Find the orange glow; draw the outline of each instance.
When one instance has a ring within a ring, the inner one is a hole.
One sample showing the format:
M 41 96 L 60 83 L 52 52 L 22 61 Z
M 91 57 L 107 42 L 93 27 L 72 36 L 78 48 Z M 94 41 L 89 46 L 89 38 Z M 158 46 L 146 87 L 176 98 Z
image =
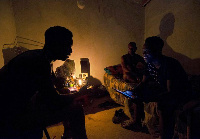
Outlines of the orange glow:
M 79 78 L 78 83 L 81 87 L 82 83 L 82 80 L 80 79 Z

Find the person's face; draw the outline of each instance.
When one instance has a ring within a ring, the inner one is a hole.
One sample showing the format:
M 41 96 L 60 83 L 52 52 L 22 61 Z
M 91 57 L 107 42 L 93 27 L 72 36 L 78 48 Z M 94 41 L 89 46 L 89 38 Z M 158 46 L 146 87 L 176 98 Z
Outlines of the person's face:
M 64 61 L 68 58 L 69 58 L 69 57 L 72 52 L 73 39 L 71 38 L 69 39 L 64 40 L 58 45 L 62 45 L 60 46 L 61 50 L 60 48 L 59 53 L 57 56 L 58 58 L 56 59 Z
M 128 53 L 132 55 L 135 54 L 136 50 L 136 47 L 131 46 L 133 45 L 128 45 Z
M 145 46 L 144 44 L 143 51 L 143 57 L 146 63 L 151 63 L 153 60 L 153 56 L 150 50 L 145 47 Z

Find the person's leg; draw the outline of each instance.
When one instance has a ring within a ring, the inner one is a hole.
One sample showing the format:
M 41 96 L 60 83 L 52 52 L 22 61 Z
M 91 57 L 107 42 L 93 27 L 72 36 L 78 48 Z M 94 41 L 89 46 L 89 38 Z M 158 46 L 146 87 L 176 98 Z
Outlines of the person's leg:
M 135 122 L 136 124 L 138 117 L 138 107 L 136 103 L 130 103 L 129 106 L 129 111 L 131 115 L 131 118 L 130 118 L 134 124 Z
M 51 105 L 50 103 L 46 105 L 42 106 L 36 110 L 30 110 L 26 113 L 19 115 L 14 121 L 14 125 L 15 129 L 19 131 L 23 131 L 39 129 L 43 129 L 48 126 L 56 124 L 60 122 L 63 122 L 64 126 L 64 135 L 67 135 L 71 133 L 72 137 L 76 139 L 76 138 L 83 139 L 87 138 L 86 134 L 85 125 L 85 117 L 83 108 L 80 106 L 72 104 L 66 104 L 61 100 L 61 101 L 57 103 L 58 102 L 53 102 Z
M 144 108 L 143 103 L 138 101 L 133 101 L 135 102 L 130 101 L 129 104 L 129 109 L 131 116 L 131 120 L 132 118 L 133 123 L 141 123 L 141 121 L 144 117 Z
M 87 139 L 86 131 L 85 126 L 85 116 L 83 108 L 81 105 L 77 105 L 71 104 L 71 105 L 64 107 L 60 110 L 52 112 L 52 113 L 53 114 L 44 116 L 49 118 L 46 119 L 50 119 L 45 121 L 47 126 L 55 124 L 61 122 L 63 122 L 64 130 L 63 136 L 62 138 L 64 139 L 70 137 L 71 137 L 74 139 Z
M 141 121 L 144 117 L 144 112 L 143 103 L 138 101 L 134 101 L 134 102 L 130 100 L 128 102 L 128 108 L 129 116 L 130 120 L 127 120 L 122 123 L 122 127 L 126 128 L 133 127 L 131 128 L 136 128 L 140 129 L 142 127 L 141 122 Z
M 174 112 L 170 111 L 172 112 L 168 111 L 169 112 L 165 111 L 162 111 L 160 114 L 160 118 L 159 120 L 160 124 L 159 122 L 161 137 L 163 139 L 172 139 L 174 134 L 175 121 L 175 117 Z
M 137 80 L 136 76 L 129 72 L 123 74 L 123 79 L 127 82 L 133 83 L 138 81 Z
M 63 136 L 65 137 L 69 137 L 70 133 L 73 138 L 74 139 L 87 139 L 86 131 L 85 126 L 85 118 L 84 111 L 81 105 L 72 105 L 69 110 L 69 112 L 66 117 L 67 117 L 63 122 L 64 128 L 64 132 Z
M 159 128 L 161 139 L 163 139 L 161 138 L 165 135 L 164 134 L 163 131 L 164 133 L 163 128 L 163 118 L 162 113 L 159 109 L 158 111 L 159 121 Z
M 125 105 L 125 114 L 128 116 L 129 120 L 122 121 L 122 127 L 124 127 L 134 124 L 136 122 L 137 112 L 137 108 L 136 104 L 132 103 L 131 105 L 129 101 L 129 105 L 128 103 L 127 105 L 128 101 Z
M 175 120 L 175 111 L 177 106 L 176 102 L 177 101 L 173 98 L 170 99 L 166 97 L 165 99 L 162 99 L 162 101 L 158 103 L 159 118 L 159 122 L 161 137 L 162 139 L 166 139 L 173 138 L 174 134 Z

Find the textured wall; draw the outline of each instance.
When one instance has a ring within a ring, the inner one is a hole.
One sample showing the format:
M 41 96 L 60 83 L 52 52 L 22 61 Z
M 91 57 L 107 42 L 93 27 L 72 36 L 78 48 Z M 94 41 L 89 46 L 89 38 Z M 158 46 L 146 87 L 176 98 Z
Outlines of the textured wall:
M 15 25 L 14 16 L 11 4 L 11 1 L 9 0 L 0 0 L 0 33 L 1 31 L 0 38 L 0 69 L 4 64 L 4 60 L 2 51 L 4 43 L 5 44 L 9 44 L 14 42 L 16 34 L 16 30 Z M 4 48 L 13 47 L 13 45 L 7 45 L 5 46 L 4 47 Z
M 12 0 L 13 9 L 15 14 L 15 18 L 17 34 L 19 36 L 25 37 L 39 41 L 44 43 L 44 33 L 47 28 L 51 26 L 57 25 L 64 26 L 68 28 L 72 31 L 74 35 L 73 40 L 74 38 L 73 52 L 69 59 L 75 60 L 76 70 L 76 74 L 80 73 L 80 58 L 88 58 L 90 63 L 91 76 L 100 80 L 103 81 L 104 67 L 120 63 L 120 58 L 123 54 L 127 53 L 127 44 L 131 41 L 135 41 L 138 45 L 138 52 L 141 53 L 141 45 L 143 44 L 144 28 L 144 8 L 138 5 L 131 2 L 120 0 L 111 0 L 107 1 L 103 0 L 87 0 L 83 9 L 78 8 L 76 0 Z M 24 46 L 32 49 L 37 48 L 32 46 Z M 54 68 L 62 63 L 56 62 Z
M 187 72 L 191 74 L 200 74 L 200 36 L 200 1 L 198 0 L 152 0 L 145 8 L 145 38 L 151 36 L 160 36 L 165 41 L 165 45 L 163 49 L 163 52 L 165 55 L 173 57 L 179 60 Z
M 86 1 L 85 6 L 82 10 L 78 7 L 75 0 L 11 0 L 0 0 L 0 19 L 1 17 L 0 28 L 1 32 L 0 39 L 0 50 L 2 50 L 3 44 L 14 42 L 16 35 L 36 40 L 44 43 L 44 33 L 47 28 L 51 26 L 58 25 L 64 26 L 70 29 L 74 34 L 74 41 L 73 52 L 70 58 L 71 59 L 75 60 L 77 74 L 80 73 L 80 58 L 88 58 L 90 63 L 91 75 L 101 80 L 103 76 L 105 67 L 108 66 L 120 63 L 120 57 L 127 52 L 127 43 L 135 40 L 138 45 L 138 53 L 141 54 L 141 47 L 144 41 L 144 38 L 155 35 L 161 36 L 165 40 L 164 54 L 178 59 L 184 67 L 188 73 L 192 73 L 199 74 L 200 70 L 199 61 L 200 55 L 199 51 L 200 37 L 200 0 L 152 0 L 145 8 L 145 13 L 143 8 L 129 1 L 115 0 L 111 0 L 107 1 L 103 0 L 96 0 Z M 2 51 L 0 51 L 0 67 L 2 67 L 4 62 L 2 55 Z M 32 49 L 39 48 L 34 46 L 26 45 L 25 47 Z M 63 63 L 61 62 L 56 62 L 55 67 Z M 144 19 L 145 21 L 145 36 L 144 33 Z

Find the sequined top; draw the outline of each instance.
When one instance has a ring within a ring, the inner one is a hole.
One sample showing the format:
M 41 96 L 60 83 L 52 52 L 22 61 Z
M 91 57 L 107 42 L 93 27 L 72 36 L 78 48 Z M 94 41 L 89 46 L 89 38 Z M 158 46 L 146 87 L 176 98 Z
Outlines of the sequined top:
M 186 91 L 184 90 L 188 89 L 188 80 L 186 72 L 184 70 L 181 65 L 177 60 L 170 57 L 164 56 L 162 56 L 160 60 L 160 65 L 159 69 L 155 67 L 152 63 L 148 63 L 144 74 L 152 81 L 154 81 L 159 84 L 166 90 L 167 88 L 167 80 L 170 80 L 172 85 L 171 88 L 173 92 L 177 92 Z
M 148 62 L 147 69 L 148 71 L 150 76 L 152 77 L 153 81 L 154 81 L 159 84 L 160 84 L 159 77 L 158 79 L 159 74 L 158 76 L 159 69 L 156 68 L 153 64 L 149 63 Z

